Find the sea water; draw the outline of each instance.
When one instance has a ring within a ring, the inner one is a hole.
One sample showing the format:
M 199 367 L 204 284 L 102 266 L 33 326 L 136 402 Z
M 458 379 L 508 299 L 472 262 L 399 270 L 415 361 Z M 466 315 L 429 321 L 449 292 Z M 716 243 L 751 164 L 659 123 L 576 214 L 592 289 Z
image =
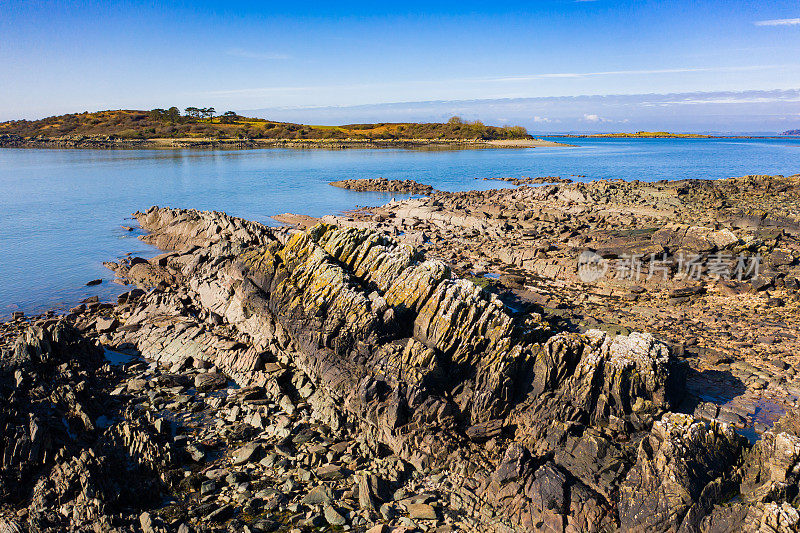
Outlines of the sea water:
M 153 205 L 216 210 L 273 225 L 272 215 L 287 212 L 319 216 L 367 205 L 379 205 L 402 195 L 390 193 L 361 193 L 328 186 L 329 181 L 351 178 L 411 179 L 448 191 L 496 188 L 510 185 L 482 178 L 555 176 L 570 177 L 577 181 L 605 178 L 650 181 L 665 179 L 704 178 L 714 179 L 751 174 L 791 174 L 800 172 L 800 139 L 567 139 L 575 148 L 444 150 L 351 149 L 341 150 L 258 149 L 254 150 L 148 150 L 0 149 L 0 317 L 8 317 L 14 310 L 31 314 L 50 309 L 62 310 L 93 294 L 108 300 L 126 289 L 110 281 L 114 276 L 101 265 L 129 254 L 152 257 L 157 251 L 138 240 L 139 230 L 128 231 L 124 226 L 136 227 L 130 213 Z M 87 287 L 87 281 L 103 278 L 103 284 Z

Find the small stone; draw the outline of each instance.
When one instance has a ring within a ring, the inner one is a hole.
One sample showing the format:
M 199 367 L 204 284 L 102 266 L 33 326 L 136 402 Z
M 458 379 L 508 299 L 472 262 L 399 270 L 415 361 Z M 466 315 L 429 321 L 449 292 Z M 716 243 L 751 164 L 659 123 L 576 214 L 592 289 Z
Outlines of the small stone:
M 252 462 L 258 459 L 261 451 L 261 444 L 256 442 L 251 442 L 241 447 L 235 452 L 233 461 L 234 465 L 240 465 Z
M 324 485 L 318 485 L 310 490 L 302 499 L 302 503 L 309 505 L 317 505 L 330 503 L 333 499 L 332 493 L 328 487 Z
M 295 406 L 287 395 L 283 395 L 279 402 L 280 407 L 290 416 L 294 415 L 296 408 Z
M 129 392 L 138 392 L 143 390 L 146 388 L 148 381 L 144 379 L 132 379 L 127 382 L 126 387 Z
M 201 483 L 200 495 L 206 495 L 215 492 L 217 487 L 215 482 L 212 480 L 207 480 Z
M 117 319 L 113 317 L 100 317 L 96 320 L 95 327 L 98 333 L 103 333 L 110 332 L 116 329 L 118 325 Z
M 195 386 L 198 392 L 207 392 L 219 389 L 227 386 L 228 379 L 224 375 L 217 373 L 210 372 L 208 373 L 198 374 L 194 379 Z
M 141 528 L 143 533 L 155 533 L 152 524 L 152 519 L 150 514 L 144 511 L 139 518 Z
M 154 427 L 158 433 L 164 435 L 168 435 L 172 433 L 172 427 L 170 421 L 162 418 L 158 418 L 154 423 Z
M 308 528 L 322 528 L 325 524 L 325 518 L 320 514 L 314 514 L 301 523 L 301 524 Z
M 706 288 L 701 285 L 693 285 L 691 286 L 675 288 L 669 292 L 669 297 L 673 299 L 677 299 L 684 298 L 689 296 L 702 294 L 706 292 Z
M 346 524 L 346 519 L 332 506 L 326 505 L 324 509 L 324 516 L 326 521 L 332 526 L 340 526 Z
M 423 503 L 410 503 L 405 505 L 409 513 L 409 517 L 416 520 L 418 519 L 425 520 L 437 520 L 436 510 L 431 505 Z
M 224 505 L 218 509 L 208 514 L 205 518 L 209 521 L 218 522 L 222 522 L 228 519 L 232 515 L 234 510 L 231 505 Z
M 346 475 L 345 469 L 339 465 L 328 464 L 320 467 L 315 471 L 318 477 L 323 480 L 336 480 L 343 479 Z

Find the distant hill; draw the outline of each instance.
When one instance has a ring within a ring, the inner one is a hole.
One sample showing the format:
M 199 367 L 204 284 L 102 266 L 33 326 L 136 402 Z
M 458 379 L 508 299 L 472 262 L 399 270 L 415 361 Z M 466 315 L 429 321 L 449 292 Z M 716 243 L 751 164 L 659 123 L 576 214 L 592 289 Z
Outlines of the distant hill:
M 187 108 L 183 114 L 177 108 L 148 110 L 115 110 L 69 114 L 36 120 L 19 120 L 0 123 L 0 135 L 12 135 L 27 139 L 39 137 L 48 138 L 62 138 L 68 136 L 104 136 L 114 139 L 138 140 L 186 138 L 320 140 L 330 139 L 387 140 L 419 139 L 424 140 L 502 140 L 533 139 L 524 128 L 487 126 L 479 122 L 466 122 L 455 116 L 446 123 L 400 123 L 354 124 L 339 126 L 321 126 L 297 124 L 243 117 L 229 111 L 217 117 L 213 109 Z
M 782 133 L 782 135 L 800 135 L 800 129 L 797 129 L 793 130 L 789 130 Z

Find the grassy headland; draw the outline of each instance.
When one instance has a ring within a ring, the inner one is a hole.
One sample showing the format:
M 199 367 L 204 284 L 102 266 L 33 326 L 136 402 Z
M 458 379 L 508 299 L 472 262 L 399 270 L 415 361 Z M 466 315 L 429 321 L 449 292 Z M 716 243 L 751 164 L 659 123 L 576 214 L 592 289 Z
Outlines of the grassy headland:
M 52 145 L 94 146 L 106 144 L 125 146 L 149 145 L 164 146 L 210 145 L 250 145 L 259 146 L 282 143 L 286 144 L 333 145 L 351 143 L 369 145 L 416 143 L 421 144 L 474 143 L 487 144 L 512 141 L 533 145 L 538 142 L 521 126 L 488 126 L 478 122 L 467 122 L 455 116 L 445 123 L 399 123 L 353 124 L 338 126 L 323 126 L 288 123 L 240 116 L 230 111 L 216 117 L 213 109 L 187 108 L 183 114 L 177 108 L 148 110 L 116 110 L 68 114 L 36 120 L 17 120 L 0 123 L 0 146 L 29 146 Z

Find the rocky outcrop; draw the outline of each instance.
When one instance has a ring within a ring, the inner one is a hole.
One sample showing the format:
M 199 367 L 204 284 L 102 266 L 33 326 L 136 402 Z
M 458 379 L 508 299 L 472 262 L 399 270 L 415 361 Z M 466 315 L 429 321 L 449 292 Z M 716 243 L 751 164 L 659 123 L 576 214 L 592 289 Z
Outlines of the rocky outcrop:
M 384 178 L 365 178 L 363 179 L 349 179 L 331 182 L 330 185 L 341 188 L 365 192 L 396 192 L 414 194 L 430 194 L 434 190 L 432 186 L 418 183 L 412 180 L 391 180 Z
M 265 244 L 274 238 L 267 228 L 261 224 L 229 216 L 223 213 L 216 213 L 179 209 L 159 209 L 154 207 L 143 213 L 133 213 L 143 227 L 154 229 L 141 239 L 163 250 L 176 250 L 191 247 L 206 247 L 224 240 L 249 245 Z M 170 256 L 162 256 L 162 263 Z
M 455 275 L 449 266 L 379 231 L 319 224 L 306 231 L 272 229 L 218 213 L 153 208 L 136 216 L 166 253 L 147 261 L 134 259 L 115 269 L 142 288 L 120 299 L 120 305 L 74 310 L 69 320 L 107 345 L 157 362 L 110 389 L 101 382 L 83 385 L 61 367 L 67 353 L 95 349 L 76 333 L 27 334 L 7 356 L 7 379 L 27 380 L 17 369 L 57 365 L 57 380 L 36 387 L 66 386 L 78 401 L 57 404 L 48 424 L 62 450 L 41 469 L 33 467 L 34 452 L 12 453 L 11 471 L 27 472 L 27 508 L 50 513 L 66 500 L 73 504 L 58 511 L 76 524 L 125 513 L 114 496 L 116 477 L 105 472 L 120 460 L 134 464 L 135 486 L 193 496 L 169 511 L 211 530 L 224 527 L 276 528 L 278 523 L 309 527 L 346 524 L 363 529 L 379 522 L 416 527 L 418 520 L 431 526 L 456 515 L 472 531 L 727 531 L 753 525 L 778 531 L 796 528 L 799 444 L 791 421 L 776 425 L 753 447 L 725 424 L 674 412 L 685 397 L 684 367 L 663 343 L 647 333 L 614 334 L 593 329 L 580 333 L 546 318 L 538 307 L 508 308 L 499 296 Z M 8 430 L 37 443 L 22 414 L 40 409 L 19 404 Z M 142 524 L 156 524 L 169 514 L 132 498 Z M 106 375 L 96 350 L 86 364 L 97 380 Z M 114 414 L 112 423 L 98 423 L 99 405 Z M 67 430 L 57 430 L 61 417 L 70 422 Z
M 561 492 L 576 484 L 584 488 L 573 504 L 566 501 L 555 514 L 561 522 L 590 523 L 594 514 L 608 516 L 622 474 L 604 475 L 603 469 L 613 463 L 624 472 L 631 462 L 614 440 L 645 430 L 671 406 L 672 364 L 667 349 L 646 334 L 613 338 L 597 331 L 588 335 L 556 334 L 538 313 L 515 316 L 495 297 L 466 280 L 454 278 L 445 264 L 419 256 L 413 250 L 371 230 L 343 229 L 323 224 L 261 246 L 239 246 L 242 252 L 209 259 L 187 272 L 182 255 L 170 257 L 165 266 L 179 267 L 187 277 L 199 307 L 222 318 L 262 351 L 260 361 L 290 361 L 304 371 L 315 385 L 314 404 L 320 407 L 320 416 L 335 426 L 342 421 L 362 428 L 421 470 L 437 466 L 465 446 L 503 437 L 511 419 L 535 466 L 541 458 L 558 452 L 549 470 L 531 474 L 542 483 L 561 483 Z M 159 210 L 140 217 L 145 228 L 181 247 L 179 235 L 204 235 L 188 226 L 208 227 L 209 214 L 183 213 L 183 221 L 176 224 L 168 210 L 160 224 Z M 205 350 L 211 363 L 251 382 L 261 371 L 234 367 L 253 357 Z M 564 441 L 594 432 L 596 445 L 607 450 L 606 463 L 594 468 L 576 440 L 564 454 Z M 525 519 L 511 514 L 507 519 L 521 526 L 538 523 L 541 513 L 528 513 Z M 486 485 L 475 496 L 503 507 Z M 220 250 L 223 242 L 215 240 L 210 249 Z M 495 469 L 483 469 L 488 481 Z M 167 342 L 185 348 L 190 342 Z
M 683 371 L 665 346 L 646 334 L 614 336 L 594 330 L 582 335 L 556 332 L 538 313 L 512 314 L 497 298 L 464 279 L 455 278 L 447 267 L 376 231 L 319 224 L 307 232 L 297 232 L 260 246 L 246 246 L 210 271 L 201 265 L 188 276 L 205 280 L 189 284 L 199 291 L 200 307 L 212 310 L 257 346 L 268 349 L 267 359 L 292 361 L 312 380 L 316 391 L 312 399 L 319 416 L 332 424 L 360 428 L 423 472 L 446 464 L 475 481 L 456 492 L 461 506 L 474 509 L 476 500 L 496 509 L 507 509 L 502 518 L 512 527 L 560 530 L 698 530 L 713 518 L 741 478 L 730 475 L 747 446 L 727 425 L 694 421 L 689 415 L 669 414 L 681 396 Z M 507 452 L 483 463 L 465 451 L 486 442 L 506 442 Z M 224 357 L 213 360 L 222 368 L 230 368 Z

